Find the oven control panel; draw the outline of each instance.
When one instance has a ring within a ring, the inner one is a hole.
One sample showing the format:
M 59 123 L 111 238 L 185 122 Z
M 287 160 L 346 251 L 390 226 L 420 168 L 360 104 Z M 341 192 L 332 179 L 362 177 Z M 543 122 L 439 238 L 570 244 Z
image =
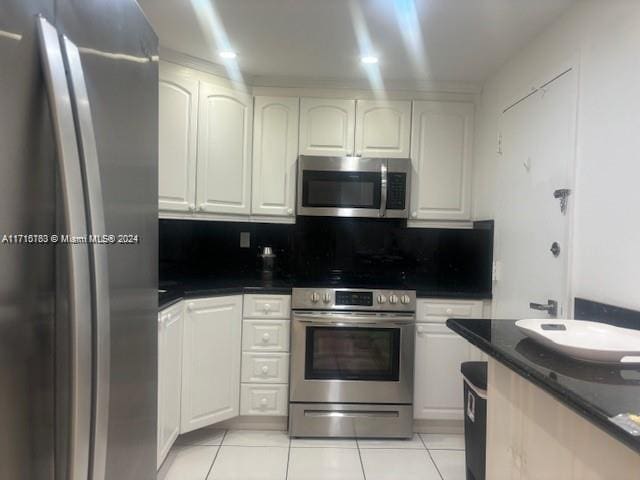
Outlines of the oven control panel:
M 416 291 L 401 290 L 330 288 L 294 288 L 292 292 L 292 309 L 326 310 L 360 310 L 414 312 L 416 308 Z

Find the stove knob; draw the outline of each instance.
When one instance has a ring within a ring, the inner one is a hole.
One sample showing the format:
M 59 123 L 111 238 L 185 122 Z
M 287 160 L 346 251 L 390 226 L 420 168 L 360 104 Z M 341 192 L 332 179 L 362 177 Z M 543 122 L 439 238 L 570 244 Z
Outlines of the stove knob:
M 380 294 L 382 295 L 378 295 L 377 300 L 377 301 L 379 304 L 383 304 L 386 303 L 387 299 L 384 295 Z
M 320 300 L 320 296 L 319 293 L 315 292 L 313 292 L 310 297 L 310 299 L 312 303 L 316 303 Z
M 328 292 L 325 292 L 323 295 L 323 302 L 326 303 L 330 303 L 332 299 L 331 296 L 332 295 Z
M 411 300 L 409 296 L 407 295 L 402 295 L 400 300 L 402 304 L 409 304 Z
M 389 302 L 392 304 L 396 304 L 398 302 L 398 298 L 397 295 L 393 294 L 389 297 Z

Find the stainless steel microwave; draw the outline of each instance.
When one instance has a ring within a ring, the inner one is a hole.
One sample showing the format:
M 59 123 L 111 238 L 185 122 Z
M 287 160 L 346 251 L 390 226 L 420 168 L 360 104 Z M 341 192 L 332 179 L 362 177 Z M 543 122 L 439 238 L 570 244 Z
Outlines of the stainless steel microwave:
M 298 163 L 297 194 L 297 215 L 351 217 L 396 218 L 408 218 L 408 208 L 411 167 L 410 159 L 390 158 L 335 157 L 306 156 L 301 154 Z

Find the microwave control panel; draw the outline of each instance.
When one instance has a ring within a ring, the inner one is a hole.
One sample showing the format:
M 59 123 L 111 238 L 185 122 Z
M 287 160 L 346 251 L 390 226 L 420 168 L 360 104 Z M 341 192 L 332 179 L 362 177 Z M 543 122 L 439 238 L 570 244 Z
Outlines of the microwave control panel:
M 387 175 L 387 182 L 388 187 L 386 208 L 390 210 L 404 210 L 406 207 L 407 177 L 406 173 L 400 172 L 389 172 Z

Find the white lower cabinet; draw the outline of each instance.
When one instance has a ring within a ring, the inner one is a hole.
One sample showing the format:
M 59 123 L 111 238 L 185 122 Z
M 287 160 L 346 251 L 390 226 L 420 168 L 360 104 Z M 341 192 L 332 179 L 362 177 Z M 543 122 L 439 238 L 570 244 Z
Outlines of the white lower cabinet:
M 482 301 L 430 300 L 418 300 L 415 351 L 414 414 L 414 418 L 424 420 L 460 420 L 464 419 L 463 398 L 463 381 L 460 369 L 461 364 L 466 361 L 482 359 L 480 352 L 464 339 L 449 329 L 445 323 L 447 318 L 454 317 L 478 318 L 482 316 Z
M 237 416 L 239 412 L 240 359 L 242 315 L 242 295 L 234 296 L 187 300 L 184 324 L 181 434 Z
M 182 302 L 179 303 L 160 312 L 158 316 L 158 395 L 157 438 L 157 463 L 158 469 L 170 450 L 180 431 L 182 360 L 183 310 Z
M 288 385 L 247 384 L 243 383 L 241 387 L 241 415 L 259 415 L 282 416 L 287 415 L 288 399 Z
M 244 295 L 244 302 L 242 344 L 242 358 L 240 415 L 286 416 L 288 409 L 288 399 L 290 327 L 290 295 Z

